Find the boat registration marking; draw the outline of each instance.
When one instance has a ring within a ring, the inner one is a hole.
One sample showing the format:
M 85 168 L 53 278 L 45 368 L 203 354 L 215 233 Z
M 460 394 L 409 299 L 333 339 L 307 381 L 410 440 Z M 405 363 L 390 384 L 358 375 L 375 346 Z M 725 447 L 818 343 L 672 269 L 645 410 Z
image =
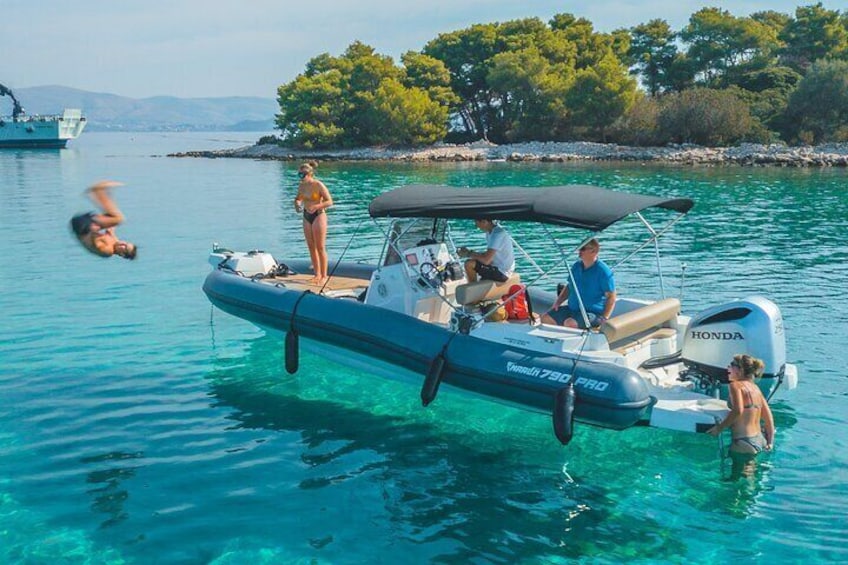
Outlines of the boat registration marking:
M 564 383 L 568 383 L 571 379 L 571 374 L 553 370 L 540 368 L 540 367 L 524 365 L 512 362 L 507 362 L 507 372 L 520 374 L 531 377 Z M 609 382 L 600 380 L 583 377 L 579 377 L 574 382 L 575 386 L 593 390 L 600 392 L 606 390 L 609 386 Z
M 512 362 L 507 362 L 507 373 L 516 373 L 532 377 L 537 377 L 541 379 L 551 380 L 565 383 L 569 382 L 571 375 L 567 373 L 551 370 L 533 366 L 527 366 Z

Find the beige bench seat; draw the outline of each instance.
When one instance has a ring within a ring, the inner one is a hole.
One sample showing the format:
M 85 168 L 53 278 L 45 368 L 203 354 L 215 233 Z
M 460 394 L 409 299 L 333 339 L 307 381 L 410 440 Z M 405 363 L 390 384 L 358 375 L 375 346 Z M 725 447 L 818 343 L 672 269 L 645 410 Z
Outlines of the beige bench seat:
M 680 310 L 680 303 L 678 299 L 668 298 L 649 304 L 610 318 L 601 325 L 600 330 L 606 337 L 612 349 L 616 349 L 627 343 L 636 342 L 645 342 L 651 339 L 671 337 L 676 333 L 670 327 L 670 322 L 676 317 Z
M 467 305 L 486 300 L 500 300 L 503 295 L 507 294 L 509 289 L 512 285 L 520 283 L 520 277 L 517 273 L 513 273 L 506 282 L 500 283 L 488 280 L 482 280 L 475 282 L 458 285 L 455 290 L 456 300 L 459 305 Z

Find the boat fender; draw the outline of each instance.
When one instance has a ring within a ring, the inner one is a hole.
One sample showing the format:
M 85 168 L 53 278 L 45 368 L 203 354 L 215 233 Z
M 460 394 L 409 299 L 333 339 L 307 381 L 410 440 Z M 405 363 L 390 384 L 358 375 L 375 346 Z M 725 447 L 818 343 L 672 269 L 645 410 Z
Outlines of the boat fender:
M 293 374 L 297 372 L 299 365 L 299 337 L 296 331 L 292 329 L 286 333 L 284 357 L 286 370 L 289 374 Z
M 285 369 L 290 374 L 297 372 L 299 365 L 299 337 L 295 329 L 295 318 L 297 309 L 301 301 L 306 295 L 312 293 L 307 290 L 302 293 L 293 306 L 290 322 L 290 326 L 285 339 L 284 355 Z
M 444 348 L 431 362 L 420 393 L 422 404 L 426 408 L 435 398 L 447 365 Z
M 574 415 L 574 409 L 576 401 L 576 394 L 572 383 L 569 383 L 567 386 L 559 390 L 556 395 L 553 413 L 553 420 L 554 432 L 557 438 L 563 445 L 567 445 L 571 440 L 573 435 Z

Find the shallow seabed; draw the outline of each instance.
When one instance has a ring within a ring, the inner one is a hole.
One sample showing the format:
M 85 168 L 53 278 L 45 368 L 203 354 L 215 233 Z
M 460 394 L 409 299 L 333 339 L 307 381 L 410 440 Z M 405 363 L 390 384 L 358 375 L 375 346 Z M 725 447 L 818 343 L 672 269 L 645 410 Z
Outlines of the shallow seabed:
M 777 450 L 761 460 L 755 477 L 732 483 L 722 481 L 716 439 L 642 428 L 616 432 L 579 426 L 569 447 L 556 443 L 549 419 L 443 389 L 431 407 L 421 408 L 417 390 L 305 354 L 295 377 L 284 372 L 281 339 L 211 308 L 201 290 L 210 244 L 306 256 L 299 219 L 292 209 L 297 163 L 167 158 L 169 152 L 234 147 L 256 138 L 255 134 L 115 134 L 91 132 L 61 151 L 0 151 L 0 252 L 0 312 L 0 563 L 612 563 L 843 562 L 848 560 L 846 423 L 848 303 L 840 299 L 848 271 L 848 172 L 842 170 L 646 167 L 629 165 L 470 163 L 430 165 L 325 163 L 317 170 L 338 202 L 330 214 L 330 254 L 348 259 L 374 259 L 382 243 L 366 214 L 372 196 L 406 183 L 533 185 L 586 183 L 655 194 L 693 197 L 697 205 L 662 243 L 666 293 L 680 295 L 689 314 L 721 301 L 761 292 L 783 308 L 790 359 L 800 366 L 801 388 L 779 393 L 772 403 L 778 425 Z M 84 254 L 68 233 L 67 219 L 88 207 L 80 191 L 100 177 L 127 182 L 115 193 L 129 220 L 118 232 L 139 244 L 138 261 L 103 260 Z M 650 252 L 616 270 L 620 294 L 656 297 L 657 271 Z M 640 224 L 627 223 L 602 236 L 603 256 L 615 264 L 644 233 Z M 511 225 L 522 246 L 548 265 L 556 259 L 544 231 Z M 473 244 L 484 241 L 468 224 L 455 235 Z M 559 242 L 575 244 L 577 234 L 555 231 Z

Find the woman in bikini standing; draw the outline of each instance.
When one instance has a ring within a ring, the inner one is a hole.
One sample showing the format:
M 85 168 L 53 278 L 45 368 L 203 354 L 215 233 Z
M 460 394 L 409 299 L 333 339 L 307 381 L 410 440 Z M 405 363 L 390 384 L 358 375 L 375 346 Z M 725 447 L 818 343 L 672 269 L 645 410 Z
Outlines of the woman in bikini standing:
M 754 382 L 754 378 L 762 373 L 764 366 L 762 361 L 747 355 L 735 355 L 728 367 L 730 412 L 723 420 L 706 432 L 716 437 L 725 429 L 730 427 L 732 431 L 732 442 L 730 448 L 730 455 L 733 462 L 732 478 L 739 478 L 743 473 L 750 474 L 753 470 L 753 461 L 760 452 L 772 450 L 775 433 L 773 416 L 766 400 L 759 388 Z M 765 428 L 759 427 L 762 420 Z
M 318 165 L 314 160 L 300 165 L 298 172 L 300 179 L 297 196 L 294 201 L 295 210 L 303 213 L 303 231 L 308 246 L 315 275 L 311 281 L 316 284 L 323 284 L 328 279 L 328 258 L 326 249 L 327 221 L 326 209 L 333 205 L 333 200 L 326 186 L 320 181 L 314 178 L 314 172 Z

